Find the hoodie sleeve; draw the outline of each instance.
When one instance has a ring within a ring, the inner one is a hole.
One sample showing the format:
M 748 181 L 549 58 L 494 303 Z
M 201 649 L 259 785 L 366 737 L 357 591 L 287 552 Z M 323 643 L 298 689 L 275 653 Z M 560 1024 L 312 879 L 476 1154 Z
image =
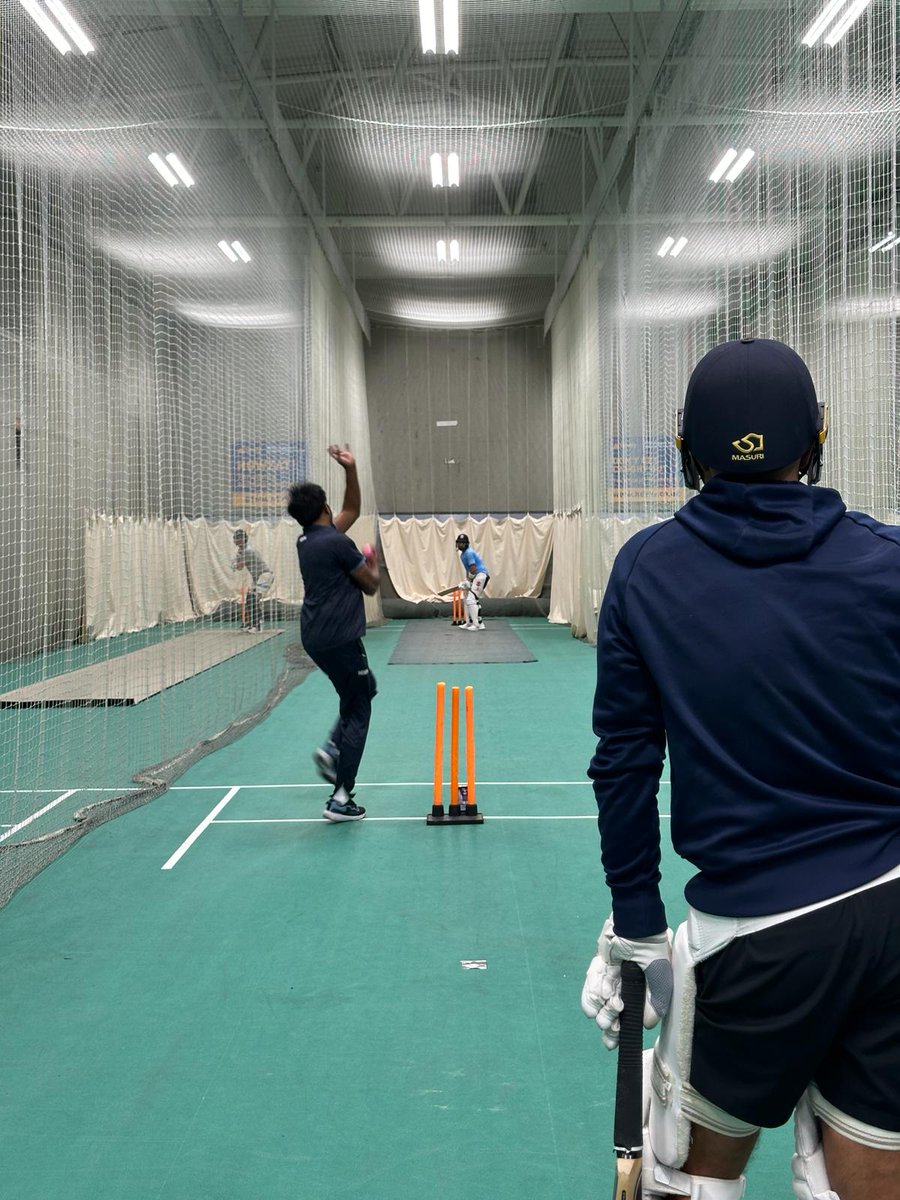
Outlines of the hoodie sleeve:
M 623 937 L 638 938 L 657 934 L 666 928 L 665 912 L 659 892 L 660 826 L 656 796 L 665 752 L 665 734 L 660 700 L 654 681 L 635 644 L 626 615 L 626 591 L 638 547 L 627 544 L 616 558 L 600 613 L 597 643 L 597 681 L 593 709 L 593 730 L 599 741 L 588 771 L 597 803 L 603 867 L 612 896 L 615 931 Z

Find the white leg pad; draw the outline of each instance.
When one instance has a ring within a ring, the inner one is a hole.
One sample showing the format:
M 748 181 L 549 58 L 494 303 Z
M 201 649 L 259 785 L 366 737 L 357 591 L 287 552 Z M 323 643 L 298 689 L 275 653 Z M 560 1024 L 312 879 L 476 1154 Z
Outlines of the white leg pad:
M 819 1129 L 809 1101 L 808 1094 L 804 1093 L 795 1112 L 794 1123 L 796 1152 L 791 1161 L 793 1193 L 797 1200 L 839 1200 L 837 1193 L 830 1188 Z
M 716 1179 L 691 1175 L 673 1168 L 667 1168 L 657 1164 L 649 1178 L 645 1172 L 643 1183 L 643 1194 L 647 1200 L 656 1200 L 663 1197 L 684 1197 L 693 1200 L 741 1200 L 746 1191 L 746 1180 L 744 1176 L 734 1180 Z
M 478 624 L 479 620 L 479 607 L 477 598 L 471 590 L 468 590 L 465 595 L 465 605 L 467 621 L 470 624 Z
M 664 1021 L 653 1054 L 648 1130 L 655 1158 L 672 1167 L 680 1167 L 686 1158 L 690 1147 L 690 1119 L 683 1110 L 682 1095 L 690 1076 L 695 1000 L 694 962 L 689 946 L 686 925 L 681 925 L 675 933 L 672 958 L 674 982 L 671 1007 Z

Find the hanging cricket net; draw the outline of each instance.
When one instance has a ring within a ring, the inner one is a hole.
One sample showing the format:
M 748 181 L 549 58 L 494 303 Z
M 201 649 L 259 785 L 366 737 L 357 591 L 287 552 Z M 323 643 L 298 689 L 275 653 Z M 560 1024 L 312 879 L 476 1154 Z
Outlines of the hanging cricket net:
M 0 0 L 0 675 L 0 903 L 89 827 L 155 795 L 194 758 L 257 721 L 305 673 L 295 620 L 302 596 L 294 549 L 297 527 L 283 515 L 287 484 L 310 476 L 334 492 L 341 476 L 325 455 L 329 441 L 349 442 L 368 460 L 361 326 L 333 275 L 269 131 L 245 67 L 256 46 L 214 6 L 158 3 L 72 5 L 96 49 L 63 53 L 17 0 Z M 260 591 L 262 632 L 241 638 L 253 578 L 235 563 L 238 527 L 271 570 L 269 588 Z M 370 476 L 363 473 L 365 535 L 375 529 Z
M 637 527 L 670 514 L 685 500 L 672 437 L 690 372 L 702 354 L 723 340 L 751 336 L 781 339 L 795 347 L 808 363 L 831 422 L 822 483 L 840 489 L 848 505 L 892 522 L 898 520 L 897 387 L 898 254 L 896 145 L 898 132 L 896 5 L 873 2 L 836 44 L 802 42 L 823 4 L 781 2 L 687 7 L 662 64 L 651 99 L 637 126 L 632 167 L 595 231 L 589 251 L 552 328 L 558 541 L 554 618 L 571 622 L 576 632 L 593 638 L 597 611 L 615 551 Z M 748 149 L 754 155 L 733 179 L 709 180 L 729 148 L 734 168 Z

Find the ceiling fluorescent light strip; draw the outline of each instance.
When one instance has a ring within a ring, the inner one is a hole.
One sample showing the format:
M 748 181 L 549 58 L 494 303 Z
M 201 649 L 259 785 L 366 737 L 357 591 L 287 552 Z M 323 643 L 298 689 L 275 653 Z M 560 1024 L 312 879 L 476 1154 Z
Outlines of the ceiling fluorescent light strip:
M 443 30 L 444 54 L 459 54 L 459 9 L 458 0 L 443 0 Z
M 178 178 L 168 165 L 158 153 L 154 152 L 149 155 L 148 159 L 169 185 L 173 187 L 179 183 Z
M 895 239 L 895 232 L 892 230 L 877 243 L 870 247 L 869 253 L 873 253 L 887 248 Z
M 734 182 L 737 178 L 744 170 L 755 155 L 755 151 L 749 148 L 744 150 L 730 169 L 726 173 L 724 177 L 726 182 Z
M 236 263 L 238 260 L 238 256 L 226 240 L 222 239 L 217 244 L 222 251 L 231 262 Z
M 195 182 L 176 153 L 169 153 L 165 155 L 166 161 L 181 181 L 187 187 L 193 187 Z
M 675 243 L 674 237 L 667 237 L 657 252 L 658 256 L 662 257 L 666 256 Z
M 450 241 L 449 249 L 450 251 L 450 262 L 460 262 L 460 244 L 458 240 L 454 239 Z
M 438 261 L 442 263 L 447 263 L 447 245 L 445 239 L 437 240 L 436 248 Z
M 683 235 L 673 246 L 670 252 L 671 257 L 676 258 L 684 248 L 687 242 L 687 238 Z
M 240 241 L 236 240 L 231 243 L 231 247 L 244 263 L 248 263 L 251 261 L 251 257 Z
M 459 187 L 460 183 L 460 178 L 459 155 L 452 151 L 448 156 L 447 164 L 448 170 L 448 186 L 453 187 Z
M 900 243 L 900 235 L 896 236 L 887 246 L 883 248 L 886 251 L 895 249 Z
M 437 30 L 435 14 L 434 0 L 419 0 L 419 7 L 420 27 L 423 53 L 437 53 Z
M 83 55 L 87 55 L 95 51 L 95 47 L 83 29 L 64 5 L 61 0 L 46 0 L 47 7 L 53 14 L 61 27 L 69 36 Z
M 834 46 L 848 31 L 870 4 L 872 0 L 856 0 L 838 22 L 824 38 L 825 43 L 830 46 Z
M 72 47 L 70 43 L 44 10 L 40 8 L 36 0 L 20 0 L 21 5 L 37 24 L 60 53 L 64 55 L 72 51 Z
M 441 155 L 436 152 L 431 154 L 430 159 L 430 164 L 432 183 L 432 187 L 443 187 L 443 168 Z
M 848 0 L 830 0 L 804 36 L 801 44 L 812 46 L 817 42 L 833 19 L 848 2 Z
M 714 183 L 720 181 L 725 172 L 732 164 L 738 155 L 738 151 L 733 148 L 729 148 L 723 156 L 710 175 L 709 180 Z

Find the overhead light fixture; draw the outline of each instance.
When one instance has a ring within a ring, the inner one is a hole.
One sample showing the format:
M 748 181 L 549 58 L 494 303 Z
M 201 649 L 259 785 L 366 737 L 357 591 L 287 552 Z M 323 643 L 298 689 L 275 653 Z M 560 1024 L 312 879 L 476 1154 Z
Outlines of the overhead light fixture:
M 419 0 L 419 15 L 422 50 L 425 54 L 438 54 L 438 40 L 437 35 L 438 23 L 435 4 L 442 4 L 442 54 L 459 54 L 460 43 L 459 0 Z
M 188 188 L 194 186 L 195 181 L 189 173 L 176 153 L 169 153 L 165 155 L 166 161 L 184 185 Z
M 737 178 L 745 169 L 755 155 L 755 151 L 749 148 L 744 150 L 724 176 L 725 182 L 734 182 Z
M 686 246 L 688 240 L 685 236 L 681 236 L 677 240 L 673 237 L 667 237 L 657 251 L 658 257 L 665 257 L 668 255 L 674 258 L 678 256 Z
M 53 14 L 64 31 L 72 40 L 83 55 L 87 55 L 95 51 L 95 47 L 81 26 L 72 15 L 61 0 L 46 0 L 46 6 Z
M 895 232 L 892 230 L 878 242 L 870 247 L 869 253 L 874 253 L 878 251 L 887 249 L 890 244 L 894 242 L 895 238 Z
M 171 187 L 177 186 L 179 180 L 175 173 L 158 153 L 155 152 L 148 155 L 148 159 L 160 174 Z
M 195 185 L 195 181 L 177 154 L 169 152 L 165 155 L 165 159 L 159 154 L 155 152 L 148 155 L 148 159 L 171 187 L 176 186 L 180 183 L 189 188 Z
M 443 25 L 444 53 L 448 55 L 452 53 L 459 55 L 459 9 L 458 0 L 443 0 Z
M 251 257 L 240 241 L 234 239 L 230 244 L 226 239 L 222 239 L 217 244 L 222 251 L 231 262 L 236 263 L 240 260 L 247 264 L 251 261 Z
M 802 40 L 802 45 L 813 46 L 824 35 L 826 45 L 833 46 L 842 38 L 870 4 L 872 0 L 829 0 Z
M 432 183 L 432 187 L 443 187 L 445 178 L 444 161 L 446 156 L 446 174 L 447 186 L 454 187 L 459 187 L 460 181 L 459 154 L 452 152 L 445 156 L 437 152 L 430 154 L 430 164 Z
M 64 55 L 72 51 L 72 46 L 68 40 L 46 12 L 40 6 L 36 0 L 20 0 L 20 4 L 44 33 L 59 52 Z
M 437 30 L 434 4 L 434 0 L 419 0 L 419 13 L 422 48 L 423 53 L 437 53 Z
M 447 240 L 443 239 L 439 239 L 436 244 L 437 261 L 442 264 L 457 263 L 460 261 L 460 244 L 458 240 L 454 238 L 449 241 L 449 248 Z
M 729 148 L 723 156 L 710 175 L 709 180 L 715 183 L 720 181 L 726 171 L 732 164 L 738 156 L 738 151 L 733 148 Z

